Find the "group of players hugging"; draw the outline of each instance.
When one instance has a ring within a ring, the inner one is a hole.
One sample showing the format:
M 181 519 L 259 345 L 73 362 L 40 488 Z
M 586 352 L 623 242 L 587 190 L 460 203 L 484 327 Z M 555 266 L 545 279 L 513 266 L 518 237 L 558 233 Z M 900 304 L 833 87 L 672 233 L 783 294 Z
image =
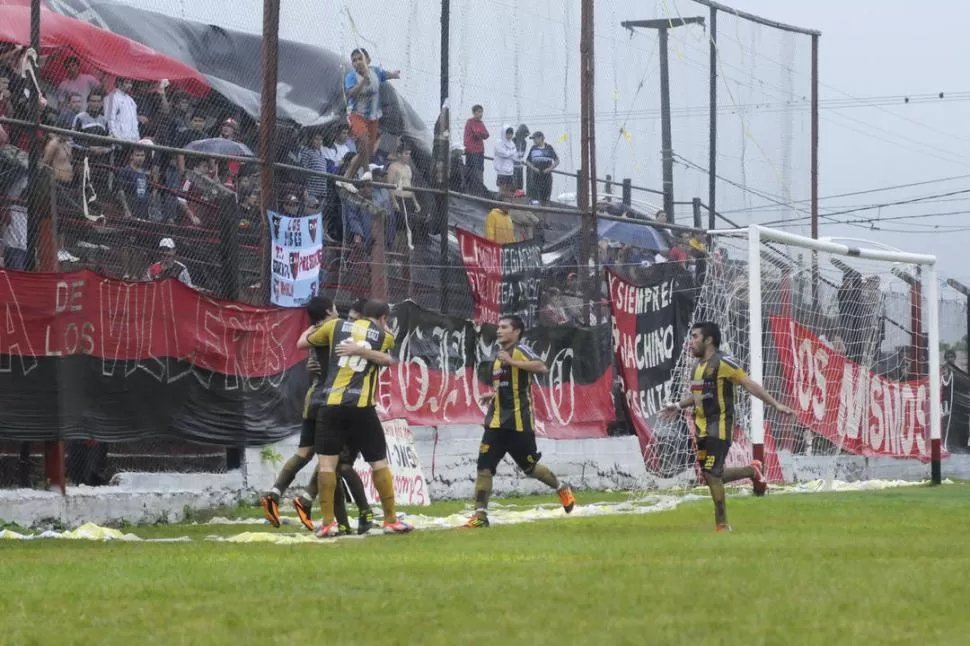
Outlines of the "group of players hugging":
M 299 471 L 313 460 L 314 453 L 319 456 L 317 477 L 311 478 L 305 493 L 291 499 L 301 523 L 321 539 L 352 533 L 347 508 L 348 496 L 358 506 L 357 534 L 364 534 L 378 526 L 377 519 L 367 500 L 365 486 L 353 466 L 359 453 L 372 469 L 372 482 L 380 499 L 383 515 L 381 528 L 384 533 L 408 533 L 414 528 L 397 517 L 393 479 L 387 460 L 387 448 L 383 427 L 375 407 L 379 371 L 393 363 L 394 336 L 388 329 L 389 306 L 385 301 L 361 299 L 352 306 L 346 318 L 339 317 L 332 299 L 317 295 L 306 307 L 312 325 L 298 337 L 297 349 L 309 349 L 307 367 L 312 380 L 304 401 L 303 427 L 297 452 L 286 461 L 273 487 L 260 498 L 267 521 L 276 528 L 281 525 L 279 502 Z M 487 509 L 496 467 L 508 453 L 524 473 L 554 488 L 567 514 L 576 505 L 571 489 L 542 464 L 536 444 L 532 391 L 533 375 L 548 372 L 545 364 L 521 339 L 525 326 L 518 316 L 502 317 L 497 328 L 498 351 L 491 361 L 491 392 L 480 401 L 488 406 L 478 460 L 475 493 L 476 510 L 465 526 L 471 528 L 489 527 Z M 321 521 L 315 528 L 312 518 L 312 503 L 319 493 Z
M 297 452 L 286 461 L 272 488 L 260 497 L 266 520 L 275 528 L 281 525 L 279 502 L 298 472 L 319 455 L 317 475 L 292 503 L 302 524 L 320 539 L 352 534 L 346 502 L 352 499 L 359 512 L 356 533 L 363 534 L 378 527 L 378 520 L 367 499 L 365 488 L 353 465 L 359 453 L 372 469 L 372 480 L 383 509 L 382 532 L 396 534 L 411 532 L 413 527 L 397 517 L 393 479 L 387 460 L 387 448 L 383 427 L 375 406 L 379 371 L 393 363 L 394 335 L 388 330 L 389 306 L 384 300 L 360 299 L 344 318 L 339 316 L 331 298 L 317 295 L 306 306 L 311 325 L 297 340 L 297 349 L 309 351 L 307 367 L 312 381 L 305 396 L 302 431 Z M 525 474 L 555 489 L 566 513 L 572 512 L 576 502 L 570 487 L 541 462 L 537 448 L 532 390 L 534 376 L 547 373 L 547 365 L 522 339 L 524 324 L 518 316 L 505 316 L 498 321 L 496 355 L 488 361 L 490 390 L 479 402 L 487 408 L 477 463 L 474 513 L 464 525 L 467 529 L 489 527 L 488 506 L 495 470 L 507 453 Z M 700 322 L 692 328 L 690 350 L 698 361 L 692 372 L 691 394 L 682 401 L 667 405 L 668 414 L 694 408 L 699 468 L 714 502 L 716 531 L 730 530 L 726 517 L 724 483 L 751 478 L 757 494 L 767 489 L 761 462 L 754 460 L 748 467 L 724 468 L 734 429 L 735 386 L 740 385 L 784 414 L 792 413 L 749 377 L 729 355 L 720 351 L 720 331 L 714 323 Z M 313 498 L 319 493 L 321 521 L 315 528 L 312 518 Z

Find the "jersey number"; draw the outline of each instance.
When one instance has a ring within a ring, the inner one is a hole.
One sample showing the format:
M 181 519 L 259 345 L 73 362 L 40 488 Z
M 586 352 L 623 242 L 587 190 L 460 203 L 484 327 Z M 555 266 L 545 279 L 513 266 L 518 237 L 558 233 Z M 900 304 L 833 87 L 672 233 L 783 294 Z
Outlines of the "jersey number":
M 354 355 L 352 356 L 341 356 L 338 361 L 337 365 L 341 368 L 347 368 L 356 373 L 364 372 L 368 365 L 367 359 L 361 356 Z M 370 343 L 363 341 L 354 342 L 348 341 L 345 343 L 351 343 L 368 350 L 372 349 Z

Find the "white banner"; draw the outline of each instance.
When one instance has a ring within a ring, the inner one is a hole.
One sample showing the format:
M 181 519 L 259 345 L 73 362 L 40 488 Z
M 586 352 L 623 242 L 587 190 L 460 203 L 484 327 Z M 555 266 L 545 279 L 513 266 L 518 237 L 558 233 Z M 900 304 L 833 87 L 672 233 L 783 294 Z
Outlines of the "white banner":
M 271 262 L 271 303 L 284 307 L 301 307 L 319 292 L 320 271 L 324 234 L 321 214 L 299 217 L 290 217 L 269 211 L 269 219 L 271 226 L 272 257 Z
M 383 420 L 383 426 L 387 443 L 387 458 L 394 480 L 396 505 L 431 505 L 430 493 L 415 448 L 414 436 L 405 419 Z M 380 500 L 372 481 L 372 471 L 369 465 L 359 456 L 353 467 L 361 477 L 367 493 L 368 501 L 373 505 L 379 506 Z

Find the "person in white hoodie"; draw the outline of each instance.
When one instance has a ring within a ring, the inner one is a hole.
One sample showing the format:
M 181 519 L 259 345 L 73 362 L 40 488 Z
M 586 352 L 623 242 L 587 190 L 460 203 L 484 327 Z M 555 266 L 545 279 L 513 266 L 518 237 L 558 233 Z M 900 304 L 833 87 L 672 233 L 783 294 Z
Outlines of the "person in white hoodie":
M 116 83 L 116 89 L 105 99 L 105 114 L 108 124 L 108 128 L 110 135 L 119 139 L 136 142 L 140 139 L 137 106 L 130 94 L 133 86 L 133 81 L 129 79 L 117 78 Z
M 506 123 L 503 127 L 503 136 L 495 145 L 493 156 L 493 163 L 497 178 L 497 185 L 499 193 L 503 196 L 511 196 L 514 188 L 514 175 L 515 163 L 520 160 L 520 155 L 514 141 L 514 128 Z

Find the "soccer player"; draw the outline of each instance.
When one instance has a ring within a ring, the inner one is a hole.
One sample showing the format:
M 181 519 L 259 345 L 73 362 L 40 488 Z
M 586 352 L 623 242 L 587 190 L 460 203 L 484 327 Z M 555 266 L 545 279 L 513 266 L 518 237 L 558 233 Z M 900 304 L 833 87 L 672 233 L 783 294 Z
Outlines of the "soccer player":
M 337 471 L 342 482 L 335 495 L 335 514 L 342 534 L 350 534 L 349 521 L 347 516 L 345 490 L 356 505 L 359 513 L 357 529 L 358 536 L 365 534 L 376 525 L 375 515 L 367 498 L 366 490 L 360 476 L 353 467 L 358 452 L 346 444 L 339 457 Z M 312 521 L 312 505 L 318 489 L 318 466 L 305 491 L 305 494 L 293 499 L 293 505 L 301 522 L 310 531 L 316 531 Z M 355 321 L 360 318 L 360 314 L 367 299 L 362 298 L 357 300 L 349 309 L 348 320 Z M 319 398 L 312 403 L 312 423 L 315 430 L 316 411 L 320 404 Z M 324 382 L 324 376 L 321 371 L 318 383 Z M 315 361 L 317 370 L 320 371 L 321 361 Z M 311 358 L 315 357 L 317 350 L 313 349 L 310 353 Z M 311 434 L 310 447 L 312 452 L 314 445 Z M 322 365 L 327 365 L 325 356 Z
M 260 502 L 267 520 L 273 527 L 280 527 L 279 499 L 292 482 L 298 472 L 312 461 L 316 423 L 315 408 L 312 404 L 313 394 L 317 389 L 323 376 L 322 370 L 327 364 L 326 353 L 310 350 L 307 361 L 307 368 L 311 381 L 304 400 L 302 429 L 297 452 L 286 461 L 272 488 L 261 496 Z M 325 296 L 316 296 L 305 306 L 312 325 L 303 333 L 303 337 L 326 321 L 337 317 L 337 312 L 331 299 Z M 312 530 L 314 526 L 309 521 L 309 514 L 301 513 L 301 505 L 297 503 L 298 498 L 293 501 L 302 522 Z M 307 493 L 312 499 L 316 494 L 316 479 L 312 477 Z
M 575 504 L 575 499 L 568 485 L 559 481 L 549 468 L 539 462 L 541 454 L 537 451 L 532 393 L 533 374 L 547 374 L 548 366 L 521 339 L 525 324 L 519 316 L 505 316 L 500 319 L 497 329 L 497 338 L 500 348 L 491 365 L 491 380 L 493 392 L 482 397 L 482 403 L 491 402 L 485 417 L 485 428 L 479 450 L 475 488 L 476 511 L 464 526 L 471 528 L 489 527 L 487 511 L 494 475 L 501 460 L 508 453 L 524 473 L 556 490 L 566 513 L 571 512 Z
M 753 395 L 783 414 L 792 416 L 793 410 L 780 403 L 759 384 L 751 379 L 733 358 L 720 351 L 721 335 L 719 327 L 714 322 L 698 322 L 691 328 L 690 351 L 699 360 L 692 371 L 691 394 L 680 402 L 668 404 L 665 410 L 669 415 L 693 406 L 697 440 L 697 457 L 703 478 L 710 490 L 715 509 L 716 531 L 730 531 L 726 513 L 724 483 L 749 478 L 753 481 L 756 493 L 764 493 L 767 486 L 761 462 L 755 459 L 749 466 L 740 468 L 725 468 L 725 463 L 733 437 L 735 418 L 735 386 L 742 386 Z
M 358 449 L 372 468 L 374 485 L 380 497 L 384 515 L 383 529 L 385 533 L 406 533 L 413 529 L 409 524 L 399 521 L 396 516 L 393 478 L 387 462 L 387 448 L 382 425 L 376 411 L 376 393 L 379 370 L 394 361 L 388 353 L 394 346 L 394 336 L 386 331 L 390 310 L 386 302 L 370 299 L 363 307 L 362 318 L 356 321 L 333 319 L 302 337 L 297 347 L 330 348 L 328 372 L 322 391 L 323 406 L 318 410 L 316 441 L 316 451 L 320 458 L 318 484 L 323 520 L 316 534 L 321 538 L 336 536 L 341 532 L 334 511 L 334 500 L 337 482 L 336 471 L 340 454 L 345 445 L 350 445 L 355 454 Z

